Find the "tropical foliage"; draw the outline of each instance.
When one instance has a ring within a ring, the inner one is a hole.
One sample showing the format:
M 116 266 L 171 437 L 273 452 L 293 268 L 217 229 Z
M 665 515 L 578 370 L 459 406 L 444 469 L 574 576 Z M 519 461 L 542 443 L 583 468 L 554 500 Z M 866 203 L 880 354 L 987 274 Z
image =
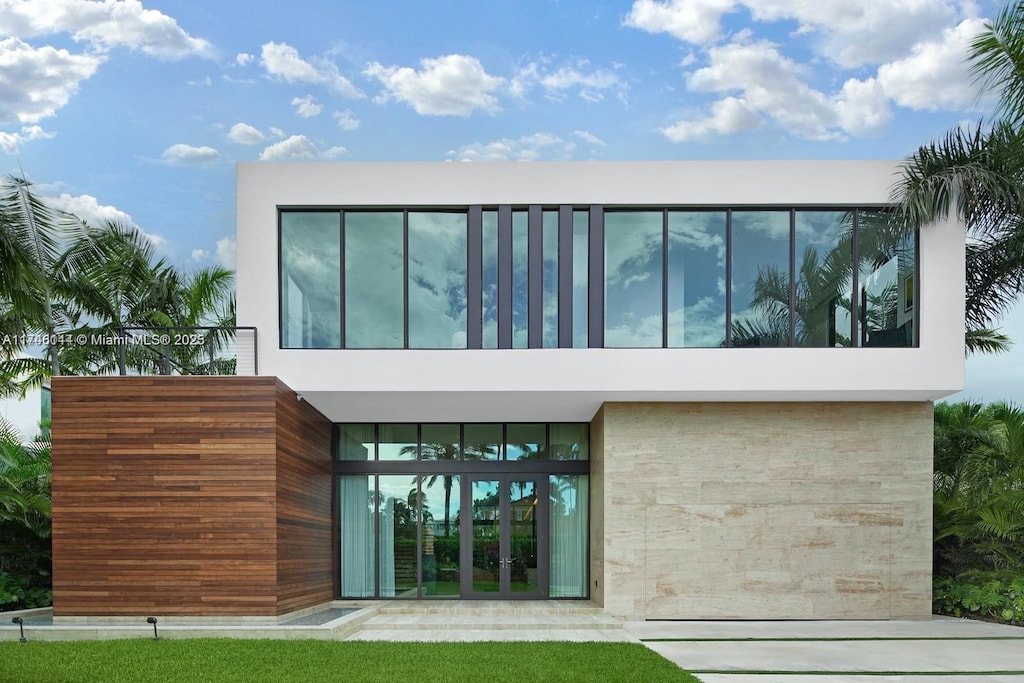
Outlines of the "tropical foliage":
M 985 406 L 974 403 L 939 404 L 935 410 L 934 483 L 934 531 L 935 609 L 957 615 L 975 613 L 1007 620 L 1020 620 L 1024 614 L 1024 595 L 1019 591 L 1024 585 L 1024 409 L 999 402 Z
M 1024 1 L 1007 4 L 972 43 L 969 60 L 985 94 L 996 98 L 995 120 L 968 128 L 958 127 L 939 140 L 924 145 L 903 164 L 902 177 L 893 192 L 893 199 L 899 207 L 901 220 L 908 228 L 917 228 L 953 214 L 963 221 L 968 229 L 967 267 L 966 344 L 968 351 L 997 351 L 1006 349 L 1009 340 L 991 328 L 1024 291 L 1024 89 Z
M 122 339 L 130 328 L 175 328 L 234 326 L 233 273 L 217 266 L 186 275 L 156 255 L 151 241 L 133 226 L 111 221 L 93 227 L 72 215 L 52 209 L 34 193 L 30 182 L 11 176 L 0 183 L 0 340 L 0 395 L 22 393 L 26 388 L 43 385 L 49 377 L 64 374 L 127 374 L 131 373 L 230 374 L 233 370 L 213 352 L 227 342 L 223 332 L 206 336 L 201 344 L 148 344 L 96 343 L 92 340 Z M 44 359 L 28 353 L 34 345 L 45 348 Z
M 51 600 L 50 576 L 51 566 L 50 533 L 50 445 L 44 433 L 34 441 L 26 443 L 12 426 L 0 419 L 0 610 L 28 608 L 49 605 Z

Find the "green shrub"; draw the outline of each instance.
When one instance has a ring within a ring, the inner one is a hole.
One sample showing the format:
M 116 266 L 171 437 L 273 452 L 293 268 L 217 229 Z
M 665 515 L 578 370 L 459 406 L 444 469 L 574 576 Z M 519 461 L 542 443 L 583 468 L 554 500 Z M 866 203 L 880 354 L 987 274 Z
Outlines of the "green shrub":
M 1024 573 L 1010 572 L 967 572 L 957 577 L 937 577 L 933 585 L 933 611 L 938 614 L 944 614 L 960 617 L 978 617 L 1015 624 L 1024 622 Z

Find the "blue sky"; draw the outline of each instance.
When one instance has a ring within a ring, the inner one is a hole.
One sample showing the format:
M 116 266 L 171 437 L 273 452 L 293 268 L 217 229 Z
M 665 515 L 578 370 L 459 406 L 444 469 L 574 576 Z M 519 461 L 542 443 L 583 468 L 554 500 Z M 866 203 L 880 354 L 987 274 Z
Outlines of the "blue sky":
M 949 128 L 987 115 L 963 63 L 966 46 L 999 4 L 945 0 L 861 0 L 853 2 L 790 0 L 644 0 L 612 2 L 527 1 L 502 3 L 457 0 L 446 2 L 210 2 L 54 0 L 0 0 L 0 145 L 6 172 L 27 175 L 51 201 L 88 219 L 129 219 L 150 235 L 162 255 L 185 268 L 219 262 L 234 266 L 234 163 L 259 160 L 690 159 L 818 159 L 901 158 Z M 984 400 L 1006 398 L 1024 402 L 1024 375 L 1019 352 L 999 358 L 969 360 L 969 394 Z M 1007 331 L 1024 342 L 1024 313 L 1007 320 Z

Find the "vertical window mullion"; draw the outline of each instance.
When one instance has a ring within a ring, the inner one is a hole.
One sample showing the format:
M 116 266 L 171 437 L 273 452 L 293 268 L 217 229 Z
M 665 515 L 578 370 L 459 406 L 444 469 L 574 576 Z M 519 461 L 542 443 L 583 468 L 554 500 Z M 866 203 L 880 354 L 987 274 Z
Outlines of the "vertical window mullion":
M 498 349 L 510 349 L 513 345 L 513 246 L 512 221 L 512 207 L 508 205 L 499 205 L 498 210 Z
M 605 273 L 604 252 L 604 214 L 602 205 L 591 205 L 589 211 L 589 222 L 588 303 L 588 347 L 593 348 L 604 348 Z
M 343 350 L 346 346 L 346 309 L 345 311 L 346 281 L 345 232 L 345 213 L 342 209 L 339 213 L 340 247 L 340 296 L 339 300 L 340 314 L 340 346 Z
M 403 348 L 409 348 L 409 247 L 409 211 L 404 209 L 403 214 Z
M 859 231 L 860 209 L 853 209 L 851 247 L 851 279 L 850 302 L 850 347 L 856 347 L 861 346 L 858 339 L 860 310 L 859 301 L 859 271 L 860 267 L 859 248 Z
M 726 264 L 725 308 L 725 313 L 726 331 L 725 346 L 728 347 L 732 346 L 732 253 L 733 249 L 732 222 L 732 209 L 726 209 Z
M 558 309 L 558 348 L 573 348 L 573 303 L 572 299 L 573 275 L 573 207 L 569 205 L 560 205 L 558 209 Z
M 795 339 L 796 317 L 796 282 L 797 278 L 796 269 L 795 209 L 790 209 L 789 214 L 789 313 L 788 340 L 788 346 L 792 347 L 796 345 Z
M 662 344 L 663 349 L 668 347 L 669 327 L 668 312 L 668 300 L 669 290 L 668 286 L 669 276 L 669 264 L 668 260 L 669 250 L 668 209 L 662 211 L 663 216 L 662 235 Z
M 482 335 L 483 315 L 482 306 L 483 274 L 482 206 L 469 206 L 467 222 L 467 349 L 482 349 Z
M 543 227 L 543 214 L 541 205 L 529 205 L 528 210 L 527 237 L 527 330 L 528 348 L 543 348 L 543 343 Z

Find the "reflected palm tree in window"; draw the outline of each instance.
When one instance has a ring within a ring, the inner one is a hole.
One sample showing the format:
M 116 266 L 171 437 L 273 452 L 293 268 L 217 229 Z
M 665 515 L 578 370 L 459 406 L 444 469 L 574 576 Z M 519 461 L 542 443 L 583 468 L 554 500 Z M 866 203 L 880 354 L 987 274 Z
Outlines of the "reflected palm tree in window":
M 886 212 L 861 212 L 859 235 L 859 308 L 861 345 L 903 346 L 912 344 L 912 298 L 906 299 L 901 313 L 899 289 L 914 273 L 914 255 L 913 238 L 893 223 Z M 844 218 L 845 227 L 833 247 L 824 253 L 810 245 L 798 256 L 793 307 L 793 345 L 803 347 L 852 347 L 849 322 L 837 325 L 837 320 L 850 319 L 852 280 L 852 213 Z M 735 321 L 732 327 L 732 346 L 789 346 L 790 284 L 788 275 L 773 264 L 760 268 L 754 284 L 749 316 Z
M 489 444 L 467 444 L 464 450 L 460 448 L 458 443 L 422 443 L 420 453 L 421 460 L 451 461 L 466 460 L 483 460 L 488 459 L 496 453 L 496 446 Z M 438 481 L 442 482 L 445 496 L 444 505 L 444 536 L 448 538 L 451 534 L 451 497 L 455 474 L 434 474 L 425 477 L 425 488 L 432 488 Z M 415 454 L 417 446 L 405 446 L 401 451 L 403 455 Z

